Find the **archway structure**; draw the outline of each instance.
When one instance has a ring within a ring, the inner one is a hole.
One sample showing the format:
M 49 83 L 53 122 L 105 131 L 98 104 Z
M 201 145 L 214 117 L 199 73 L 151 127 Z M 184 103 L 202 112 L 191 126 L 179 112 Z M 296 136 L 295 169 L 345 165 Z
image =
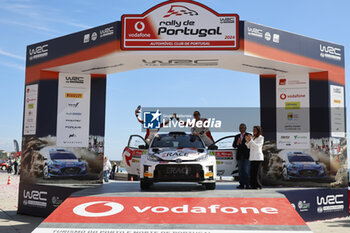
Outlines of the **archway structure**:
M 343 46 L 240 20 L 236 14 L 220 14 L 196 1 L 180 0 L 164 2 L 139 15 L 123 15 L 122 20 L 28 46 L 27 51 L 25 101 L 22 152 L 22 166 L 19 205 L 19 213 L 33 213 L 33 210 L 47 214 L 60 204 L 72 191 L 63 181 L 61 185 L 48 180 L 47 169 L 58 175 L 62 173 L 69 175 L 78 173 L 89 178 L 77 183 L 98 183 L 102 181 L 99 175 L 102 169 L 105 111 L 106 78 L 108 74 L 143 68 L 219 68 L 257 74 L 260 78 L 261 108 L 261 124 L 264 130 L 266 140 L 271 142 L 275 150 L 297 151 L 302 150 L 318 150 L 328 156 L 324 162 L 329 174 L 342 176 L 341 172 L 345 165 L 346 155 L 342 151 L 346 144 L 345 139 L 344 89 L 345 85 L 344 50 Z M 63 171 L 61 165 L 51 161 L 54 153 L 72 153 L 76 155 L 77 163 Z M 314 171 L 309 170 L 303 175 L 308 176 Z M 330 186 L 331 182 L 325 183 Z

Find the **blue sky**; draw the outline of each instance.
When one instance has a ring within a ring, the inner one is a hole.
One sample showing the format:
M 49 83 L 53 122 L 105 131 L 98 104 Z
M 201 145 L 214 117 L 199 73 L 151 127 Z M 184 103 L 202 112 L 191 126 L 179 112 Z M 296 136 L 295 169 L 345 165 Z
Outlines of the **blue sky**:
M 108 0 L 99 1 L 85 0 L 76 0 L 72 1 L 60 0 L 41 1 L 37 0 L 0 0 L 0 98 L 2 109 L 0 116 L 0 150 L 13 151 L 13 139 L 21 140 L 21 135 L 23 111 L 23 102 L 25 55 L 27 45 L 119 20 L 122 14 L 138 14 L 161 2 L 157 0 L 120 0 L 116 1 Z M 256 75 L 217 69 L 144 69 L 114 74 L 108 76 L 106 120 L 106 156 L 118 160 L 130 134 L 142 134 L 141 129 L 134 116 L 134 111 L 137 106 L 190 107 L 259 107 L 259 80 Z M 270 0 L 266 1 L 198 0 L 220 13 L 238 13 L 241 19 L 311 37 L 344 45 L 346 49 L 345 57 L 349 60 L 350 34 L 348 29 L 350 2 L 346 0 L 338 1 L 331 4 L 327 0 L 290 1 Z M 349 68 L 346 72 L 347 83 L 345 90 L 349 90 Z M 346 99 L 349 103 L 349 94 Z

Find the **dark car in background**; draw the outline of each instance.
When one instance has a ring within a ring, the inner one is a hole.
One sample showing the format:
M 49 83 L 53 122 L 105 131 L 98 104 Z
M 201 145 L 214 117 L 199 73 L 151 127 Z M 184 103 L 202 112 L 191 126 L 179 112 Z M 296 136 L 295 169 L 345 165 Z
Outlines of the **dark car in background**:
M 43 179 L 49 179 L 53 177 L 57 178 L 72 177 L 80 177 L 88 175 L 86 162 L 82 160 L 77 158 L 75 154 L 65 149 L 51 149 L 49 152 L 49 158 L 44 158 L 45 162 L 43 169 Z
M 286 158 L 283 162 L 283 167 L 282 174 L 284 180 L 297 179 L 322 179 L 326 178 L 326 173 L 324 164 L 320 163 L 319 161 L 315 161 L 309 154 L 302 152 L 288 152 Z

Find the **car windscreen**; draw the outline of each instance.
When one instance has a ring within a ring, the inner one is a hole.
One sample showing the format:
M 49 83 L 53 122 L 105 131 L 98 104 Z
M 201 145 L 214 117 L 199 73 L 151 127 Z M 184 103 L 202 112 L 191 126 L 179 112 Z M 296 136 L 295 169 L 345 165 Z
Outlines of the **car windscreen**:
M 314 159 L 310 156 L 288 156 L 289 162 L 314 162 Z
M 164 135 L 157 135 L 154 139 L 151 146 L 153 148 L 163 148 L 167 147 L 174 148 L 205 148 L 204 144 L 203 143 L 199 137 L 194 135 L 179 135 L 173 134 L 175 135 L 162 134 Z
M 72 159 L 77 159 L 75 155 L 72 153 L 59 153 L 55 152 L 57 153 L 50 153 L 50 156 L 51 160 L 57 160 Z

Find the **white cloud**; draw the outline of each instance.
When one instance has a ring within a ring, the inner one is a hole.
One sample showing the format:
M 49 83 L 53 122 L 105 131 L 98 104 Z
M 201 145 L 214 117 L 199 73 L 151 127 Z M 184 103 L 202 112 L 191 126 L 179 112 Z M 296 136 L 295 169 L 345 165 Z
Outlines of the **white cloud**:
M 0 61 L 0 65 L 16 69 L 23 71 L 25 70 L 25 67 L 23 63 L 23 65 L 16 63 L 8 62 L 4 62 Z
M 14 58 L 20 60 L 24 60 L 26 59 L 22 56 L 18 56 L 20 55 L 13 54 L 9 52 L 7 52 L 0 48 L 0 55 L 6 56 L 12 58 Z
M 56 8 L 48 7 L 42 4 L 38 5 L 27 3 L 29 4 L 23 2 L 19 3 L 10 3 L 0 4 L 0 9 L 11 13 L 17 16 L 15 20 L 6 19 L 8 20 L 0 19 L 0 22 L 17 25 L 44 32 L 53 33 L 59 33 L 58 31 L 53 29 L 47 24 L 54 23 L 58 24 L 62 24 L 79 28 L 84 29 L 90 28 L 90 26 L 82 24 L 77 22 L 73 19 L 65 18 L 66 16 L 62 14 L 61 10 Z

